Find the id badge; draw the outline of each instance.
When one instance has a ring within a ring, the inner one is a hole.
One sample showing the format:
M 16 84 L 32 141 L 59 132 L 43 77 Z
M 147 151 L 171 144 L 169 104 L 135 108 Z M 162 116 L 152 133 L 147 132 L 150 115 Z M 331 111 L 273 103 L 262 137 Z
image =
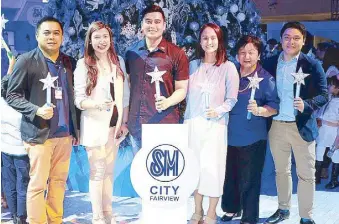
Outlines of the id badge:
M 62 98 L 62 87 L 56 87 L 55 90 L 55 99 L 61 100 Z

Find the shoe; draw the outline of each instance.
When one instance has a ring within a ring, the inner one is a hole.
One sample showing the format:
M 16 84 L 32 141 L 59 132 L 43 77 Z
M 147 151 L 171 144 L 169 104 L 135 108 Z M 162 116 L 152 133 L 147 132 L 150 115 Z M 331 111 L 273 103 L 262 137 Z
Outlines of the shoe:
M 230 221 L 234 218 L 239 217 L 242 215 L 242 211 L 238 211 L 240 212 L 235 213 L 231 216 L 229 216 L 225 213 L 221 219 L 221 221 L 225 222 Z
M 325 187 L 327 189 L 333 189 L 339 186 L 338 178 L 339 172 L 339 163 L 333 163 L 332 167 L 331 180 Z
M 266 220 L 264 223 L 266 224 L 273 223 L 278 223 L 284 220 L 289 218 L 290 214 L 290 212 L 289 211 L 285 212 L 284 212 L 280 209 L 278 209 L 274 214 L 267 219 Z
M 13 224 L 18 224 L 18 219 L 15 213 L 14 215 L 13 213 L 12 218 Z
M 311 220 L 303 221 L 301 218 L 300 223 L 301 224 L 315 224 L 314 220 Z
M 316 161 L 315 166 L 316 171 L 315 174 L 315 180 L 316 184 L 320 184 L 321 182 L 321 173 L 322 161 Z
M 27 224 L 26 219 L 28 217 L 16 217 L 17 221 L 17 224 Z
M 327 179 L 329 176 L 328 172 L 328 168 L 322 168 L 321 171 L 321 177 L 320 175 L 321 179 Z
M 217 219 L 213 219 L 207 216 L 206 216 L 204 221 L 203 224 L 217 224 Z
M 198 224 L 203 224 L 204 222 L 203 217 L 204 213 L 203 210 L 201 214 L 195 213 L 194 212 L 189 222 L 189 224 L 193 222 L 199 221 L 198 222 Z
M 115 216 L 109 215 L 107 216 L 105 216 L 104 219 L 106 224 L 116 224 L 117 223 L 114 217 Z

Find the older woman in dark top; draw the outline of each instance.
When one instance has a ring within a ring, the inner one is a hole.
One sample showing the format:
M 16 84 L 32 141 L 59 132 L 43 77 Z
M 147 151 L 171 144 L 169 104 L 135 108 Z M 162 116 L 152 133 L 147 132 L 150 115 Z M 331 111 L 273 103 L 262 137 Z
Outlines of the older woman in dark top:
M 262 44 L 258 37 L 250 36 L 244 36 L 237 42 L 237 57 L 240 63 L 240 81 L 238 97 L 238 101 L 230 113 L 228 129 L 228 149 L 225 181 L 222 199 L 222 208 L 225 214 L 222 218 L 223 221 L 229 221 L 236 216 L 240 216 L 240 211 L 243 210 L 243 214 L 240 223 L 249 224 L 257 223 L 259 218 L 259 201 L 261 181 L 261 175 L 263 168 L 265 158 L 267 138 L 267 118 L 276 114 L 279 106 L 279 100 L 274 78 L 265 70 L 261 66 L 258 62 L 262 48 Z M 249 78 L 253 78 L 256 73 L 262 79 L 259 83 L 259 89 L 255 90 L 254 100 L 250 100 L 251 90 Z M 252 113 L 251 118 L 247 118 L 248 111 Z

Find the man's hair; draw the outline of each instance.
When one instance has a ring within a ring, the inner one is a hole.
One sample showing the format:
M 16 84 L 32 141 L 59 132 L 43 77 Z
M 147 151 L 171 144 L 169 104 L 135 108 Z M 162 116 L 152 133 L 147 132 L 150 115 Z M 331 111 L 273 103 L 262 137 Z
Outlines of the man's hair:
M 281 30 L 280 35 L 280 37 L 282 37 L 285 31 L 290 28 L 299 30 L 302 34 L 304 42 L 306 38 L 306 30 L 305 26 L 302 23 L 295 21 L 292 22 L 289 22 L 285 24 L 284 25 Z
M 39 30 L 42 23 L 47 22 L 55 22 L 59 24 L 63 35 L 64 30 L 63 32 L 63 26 L 61 22 L 57 19 L 51 16 L 46 16 L 44 17 L 38 21 L 36 31 L 37 34 Z
M 164 21 L 166 21 L 164 12 L 160 6 L 154 5 L 150 5 L 152 6 L 149 6 L 143 10 L 141 15 L 142 15 L 141 19 L 143 20 L 146 14 L 150 13 L 157 12 L 161 13 L 162 16 Z

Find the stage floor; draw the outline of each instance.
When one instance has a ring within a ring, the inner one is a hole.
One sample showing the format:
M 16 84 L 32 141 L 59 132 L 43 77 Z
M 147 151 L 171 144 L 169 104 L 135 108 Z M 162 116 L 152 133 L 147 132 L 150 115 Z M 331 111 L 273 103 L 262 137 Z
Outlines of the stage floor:
M 317 186 L 315 196 L 314 219 L 317 224 L 339 224 L 339 187 L 331 191 L 325 190 L 324 186 L 330 180 L 322 180 L 322 184 Z M 83 193 L 66 191 L 64 206 L 64 223 L 68 223 L 91 224 L 91 207 L 89 198 L 87 193 Z M 277 209 L 277 201 L 274 170 L 273 163 L 269 154 L 268 153 L 262 178 L 262 185 L 260 201 L 260 224 Z M 114 197 L 113 206 L 116 218 L 119 224 L 137 224 L 141 211 L 140 198 Z M 289 220 L 282 222 L 282 224 L 295 224 L 299 223 L 300 218 L 298 214 L 297 196 L 296 192 L 297 188 L 297 178 L 295 170 L 295 165 L 293 165 L 293 179 L 294 185 L 293 189 L 291 215 Z M 1 223 L 12 224 L 9 220 L 9 215 L 8 210 L 2 210 L 1 219 Z M 193 213 L 194 203 L 192 196 L 189 201 L 189 211 L 187 211 L 187 219 L 189 219 Z M 219 205 L 218 207 L 217 213 L 220 218 L 223 214 L 223 213 Z M 204 207 L 207 211 L 208 200 L 204 200 Z M 239 223 L 239 219 L 227 223 Z

